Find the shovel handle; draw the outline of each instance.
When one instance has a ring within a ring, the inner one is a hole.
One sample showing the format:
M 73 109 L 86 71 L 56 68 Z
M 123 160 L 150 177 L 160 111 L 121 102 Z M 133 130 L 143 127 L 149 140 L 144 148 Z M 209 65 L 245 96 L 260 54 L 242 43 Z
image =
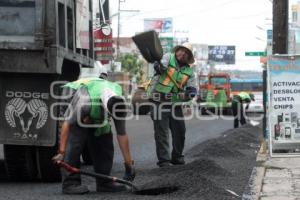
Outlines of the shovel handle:
M 97 178 L 105 180 L 110 180 L 110 181 L 119 183 L 127 185 L 131 187 L 135 190 L 137 190 L 137 188 L 132 182 L 128 181 L 112 176 L 110 176 L 102 174 L 90 172 L 84 171 L 80 171 L 81 174 Z
M 81 174 L 89 176 L 96 178 L 99 178 L 105 180 L 109 180 L 115 182 L 116 182 L 130 186 L 134 191 L 138 190 L 136 186 L 132 183 L 128 181 L 115 177 L 102 174 L 89 172 L 80 170 L 80 169 L 73 167 L 70 165 L 62 161 L 56 161 L 55 164 L 65 169 L 69 172 L 72 173 Z
M 67 170 L 67 171 L 71 173 L 75 173 L 79 174 L 80 172 L 81 171 L 77 168 L 73 167 L 66 163 L 62 161 L 56 161 L 55 164 L 56 164 L 61 167 L 62 167 Z
M 178 89 L 182 89 L 182 87 L 175 81 L 177 80 L 174 80 L 172 76 L 167 72 L 167 75 L 175 85 Z

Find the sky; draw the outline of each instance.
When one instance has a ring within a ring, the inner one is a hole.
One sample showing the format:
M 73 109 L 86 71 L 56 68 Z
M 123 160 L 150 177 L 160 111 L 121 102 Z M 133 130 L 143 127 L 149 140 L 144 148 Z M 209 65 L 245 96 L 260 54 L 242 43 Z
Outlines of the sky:
M 220 67 L 244 70 L 261 70 L 261 65 L 259 62 L 259 57 L 248 57 L 244 56 L 246 51 L 265 51 L 266 45 L 267 29 L 272 29 L 272 0 L 182 0 L 122 0 L 120 7 L 121 10 L 136 10 L 139 12 L 121 12 L 121 20 L 120 37 L 132 37 L 135 33 L 143 31 L 143 22 L 144 18 L 173 18 L 173 33 L 165 36 L 174 36 L 174 34 L 184 36 L 188 36 L 190 42 L 195 43 L 213 45 L 232 45 L 236 46 L 236 64 L 233 66 L 220 66 Z M 111 15 L 117 14 L 118 9 L 118 0 L 110 0 Z M 117 15 L 112 18 L 113 35 L 117 36 Z M 298 1 L 296 0 L 289 0 L 290 6 Z M 177 32 L 184 32 L 179 34 Z

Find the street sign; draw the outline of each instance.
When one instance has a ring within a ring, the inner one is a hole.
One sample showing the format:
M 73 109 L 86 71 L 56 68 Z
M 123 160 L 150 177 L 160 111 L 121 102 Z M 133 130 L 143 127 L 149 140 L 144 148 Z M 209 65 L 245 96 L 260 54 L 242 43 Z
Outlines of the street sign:
M 245 52 L 245 56 L 266 56 L 266 52 Z
M 208 58 L 209 62 L 213 63 L 224 64 L 235 64 L 235 46 L 208 46 Z

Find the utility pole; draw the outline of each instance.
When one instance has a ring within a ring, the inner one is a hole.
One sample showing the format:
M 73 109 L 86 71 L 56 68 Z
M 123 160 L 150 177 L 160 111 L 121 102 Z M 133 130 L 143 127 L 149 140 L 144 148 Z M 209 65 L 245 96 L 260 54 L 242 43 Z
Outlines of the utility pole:
M 287 54 L 288 52 L 288 18 L 289 0 L 273 0 L 273 37 L 272 54 Z
M 273 33 L 272 50 L 272 54 L 287 54 L 288 52 L 288 28 L 289 30 L 288 23 L 288 18 L 289 0 L 274 0 L 272 1 L 273 5 Z M 266 131 L 267 125 L 266 127 L 267 121 L 266 116 L 266 112 L 267 90 L 267 72 L 265 69 L 263 72 L 263 101 L 264 109 L 263 128 L 263 132 L 264 140 L 266 140 L 267 135 Z M 265 145 L 265 142 L 262 144 Z
M 118 59 L 119 58 L 120 44 L 120 6 L 121 0 L 118 0 L 118 26 L 117 30 L 118 28 L 117 33 L 118 31 L 117 38 L 117 51 L 116 55 Z M 126 0 L 121 1 L 123 2 Z
M 118 30 L 117 37 L 117 50 L 116 54 L 117 58 L 119 58 L 120 50 L 120 25 L 121 27 L 120 20 L 120 16 L 121 12 L 138 12 L 141 10 L 121 10 L 120 7 L 120 3 L 125 2 L 125 0 L 118 0 L 118 25 L 117 30 L 118 28 L 117 32 Z

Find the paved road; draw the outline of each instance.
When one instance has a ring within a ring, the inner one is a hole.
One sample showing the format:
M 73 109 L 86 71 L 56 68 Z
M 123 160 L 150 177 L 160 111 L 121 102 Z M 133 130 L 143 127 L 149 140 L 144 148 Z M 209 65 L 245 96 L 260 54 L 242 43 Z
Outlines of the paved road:
M 129 123 L 127 127 L 133 156 L 137 164 L 142 168 L 152 168 L 156 167 L 156 159 L 154 139 L 153 125 L 151 120 L 149 116 L 141 116 L 140 120 L 133 120 Z M 194 118 L 186 121 L 187 132 L 186 135 L 186 145 L 185 152 L 191 148 L 195 145 L 200 143 L 206 140 L 217 137 L 220 133 L 229 129 L 233 126 L 231 121 L 225 121 L 220 119 L 216 120 L 208 120 L 208 118 L 204 118 L 207 120 L 198 120 Z M 118 147 L 116 147 L 116 164 L 120 164 L 121 160 L 120 153 Z
M 142 171 L 144 169 L 156 168 L 156 158 L 152 122 L 149 116 L 140 116 L 141 119 L 129 121 L 127 128 L 130 139 L 131 149 L 138 171 Z M 2 182 L 0 185 L 0 199 L 22 199 L 26 200 L 37 199 L 87 199 L 99 199 L 99 195 L 94 193 L 87 195 L 78 197 L 61 195 L 60 183 L 44 184 L 46 183 L 12 183 Z M 232 126 L 232 121 L 220 119 L 210 120 L 199 120 L 194 118 L 186 121 L 187 130 L 186 139 L 186 151 L 192 148 L 193 146 L 209 139 L 218 137 L 223 132 L 231 128 Z M 123 162 L 117 145 L 115 148 L 115 160 L 113 174 L 119 176 L 123 171 Z M 88 184 L 92 191 L 94 188 L 94 179 L 85 177 L 84 182 Z M 3 159 L 3 153 L 0 149 L 0 160 Z

